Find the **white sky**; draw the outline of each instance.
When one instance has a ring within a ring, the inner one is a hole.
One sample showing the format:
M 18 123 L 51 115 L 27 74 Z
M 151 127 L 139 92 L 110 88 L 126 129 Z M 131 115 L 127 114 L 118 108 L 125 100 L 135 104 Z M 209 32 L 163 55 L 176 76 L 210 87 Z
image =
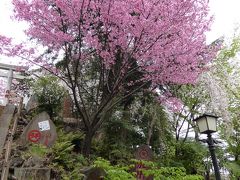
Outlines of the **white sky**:
M 239 23 L 240 25 L 240 10 L 239 12 L 240 4 L 240 0 L 210 0 L 210 5 L 211 13 L 215 16 L 215 20 L 212 26 L 211 30 L 212 31 L 207 33 L 208 41 L 209 43 L 213 41 L 219 37 L 223 35 L 226 36 L 232 36 L 234 32 L 234 27 L 235 29 Z M 7 36 L 14 37 L 19 43 L 21 40 L 25 40 L 23 30 L 26 26 L 26 24 L 18 22 L 13 22 L 10 18 L 12 11 L 11 0 L 0 0 L 0 34 L 2 34 Z M 6 63 L 10 63 L 11 60 L 12 64 L 14 61 L 8 58 L 7 59 L 0 56 L 0 62 Z
M 240 22 L 240 0 L 210 0 L 210 9 L 212 14 L 213 14 L 215 19 L 213 24 L 211 28 L 211 32 L 209 32 L 207 33 L 208 41 L 211 42 L 223 35 L 226 36 L 230 37 L 233 35 L 234 31 L 235 28 L 239 26 Z
M 8 36 L 13 37 L 19 41 L 24 39 L 24 35 L 23 30 L 26 26 L 24 26 L 24 23 L 20 23 L 15 21 L 12 21 L 10 17 L 12 13 L 12 9 L 11 0 L 0 0 L 0 34 L 2 34 Z

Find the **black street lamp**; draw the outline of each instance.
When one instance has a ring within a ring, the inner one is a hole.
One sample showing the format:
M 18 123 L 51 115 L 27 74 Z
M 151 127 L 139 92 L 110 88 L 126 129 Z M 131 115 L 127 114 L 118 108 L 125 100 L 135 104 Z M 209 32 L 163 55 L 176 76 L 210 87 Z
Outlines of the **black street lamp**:
M 219 169 L 216 156 L 215 154 L 215 150 L 214 141 L 212 138 L 211 134 L 217 131 L 217 119 L 218 117 L 216 116 L 205 114 L 194 120 L 194 122 L 195 120 L 199 129 L 199 132 L 203 134 L 207 134 L 207 138 L 208 137 L 206 142 L 208 143 L 209 149 L 211 155 L 212 161 L 214 167 L 215 175 L 216 180 L 221 180 L 220 172 Z

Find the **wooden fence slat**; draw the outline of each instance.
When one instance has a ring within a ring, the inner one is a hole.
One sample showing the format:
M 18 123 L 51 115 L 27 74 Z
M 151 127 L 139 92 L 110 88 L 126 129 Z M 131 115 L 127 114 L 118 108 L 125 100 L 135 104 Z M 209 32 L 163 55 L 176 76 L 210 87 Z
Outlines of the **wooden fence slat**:
M 8 104 L 4 109 L 0 118 L 0 155 L 1 155 L 5 144 L 6 138 L 9 132 L 9 128 L 11 121 L 12 120 L 15 109 L 15 106 L 10 104 Z

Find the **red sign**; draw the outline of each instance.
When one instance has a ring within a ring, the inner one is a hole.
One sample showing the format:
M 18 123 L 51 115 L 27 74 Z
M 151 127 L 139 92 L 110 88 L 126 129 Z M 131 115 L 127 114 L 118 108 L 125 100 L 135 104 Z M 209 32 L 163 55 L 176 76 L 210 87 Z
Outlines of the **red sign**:
M 41 135 L 40 131 L 36 130 L 32 130 L 28 133 L 28 137 L 29 141 L 30 141 L 34 143 L 38 142 L 40 140 L 41 136 Z
M 44 145 L 48 146 L 49 144 L 49 140 L 51 137 L 51 133 L 50 132 L 46 134 L 45 137 Z
M 151 149 L 148 145 L 141 145 L 137 150 L 135 154 L 136 159 L 141 160 L 149 161 L 152 160 L 153 156 L 153 153 Z M 153 176 L 149 175 L 151 176 L 145 177 L 144 175 L 142 171 L 142 170 L 146 170 L 149 168 L 145 166 L 141 163 L 137 163 L 135 167 L 136 175 L 136 179 L 139 180 L 153 180 Z
M 142 145 L 139 147 L 138 148 L 135 154 L 136 158 L 136 159 L 140 160 L 144 160 L 148 161 L 152 160 L 153 156 L 153 153 L 151 149 L 148 145 Z

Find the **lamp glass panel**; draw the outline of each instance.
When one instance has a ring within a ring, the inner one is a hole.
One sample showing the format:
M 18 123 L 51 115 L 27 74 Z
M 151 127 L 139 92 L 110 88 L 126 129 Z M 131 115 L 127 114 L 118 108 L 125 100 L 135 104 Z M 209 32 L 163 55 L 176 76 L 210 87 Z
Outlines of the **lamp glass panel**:
M 208 129 L 206 118 L 207 117 L 203 117 L 199 119 L 198 118 L 197 123 L 200 133 L 207 131 Z
M 217 129 L 216 118 L 214 117 L 208 116 L 207 118 L 209 130 L 212 131 L 217 131 L 217 130 L 216 127 Z

